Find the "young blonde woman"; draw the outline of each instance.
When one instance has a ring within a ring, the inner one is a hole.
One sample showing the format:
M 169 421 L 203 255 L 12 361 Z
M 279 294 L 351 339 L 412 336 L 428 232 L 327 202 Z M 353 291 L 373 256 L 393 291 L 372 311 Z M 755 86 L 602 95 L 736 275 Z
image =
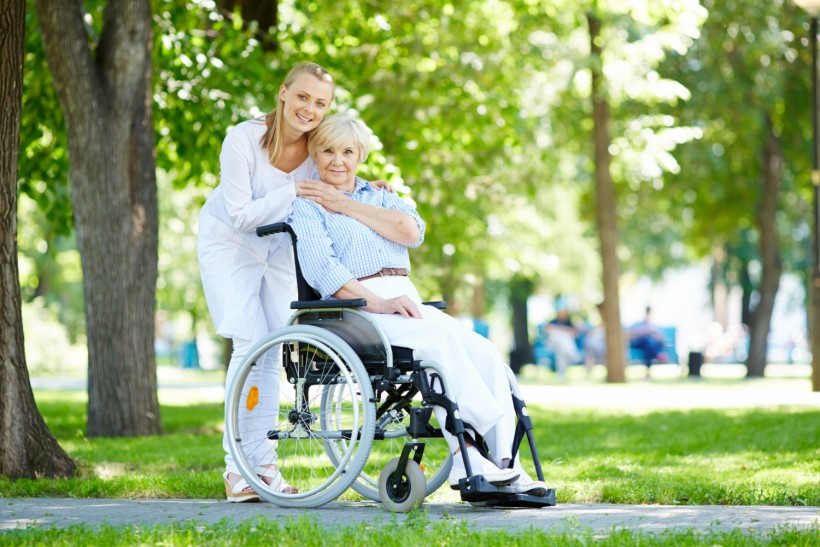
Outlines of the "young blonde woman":
M 258 238 L 255 233 L 256 227 L 287 219 L 297 194 L 320 204 L 328 210 L 352 217 L 365 217 L 375 209 L 350 199 L 342 193 L 309 178 L 317 169 L 307 150 L 308 135 L 320 123 L 331 106 L 335 91 L 334 81 L 328 71 L 313 62 L 293 67 L 278 90 L 278 106 L 263 118 L 245 121 L 232 128 L 224 140 L 220 157 L 221 169 L 220 183 L 207 200 L 199 215 L 198 256 L 204 293 L 217 333 L 232 340 L 233 347 L 226 379 L 226 388 L 232 383 L 236 369 L 253 345 L 266 334 L 284 325 L 289 315 L 289 304 L 296 295 L 294 266 L 290 240 L 285 236 Z M 253 432 L 254 411 L 271 404 L 277 405 L 278 385 L 269 384 L 279 364 L 275 357 L 270 356 L 256 366 L 259 382 L 254 383 L 242 419 Z M 284 482 L 277 471 L 275 446 L 264 441 L 264 427 L 251 434 L 261 437 L 254 469 L 265 481 L 284 492 L 295 493 L 296 489 Z M 223 476 L 228 502 L 256 501 L 260 499 L 241 476 L 223 438 L 226 468 Z M 389 223 L 392 219 L 381 216 L 375 221 Z

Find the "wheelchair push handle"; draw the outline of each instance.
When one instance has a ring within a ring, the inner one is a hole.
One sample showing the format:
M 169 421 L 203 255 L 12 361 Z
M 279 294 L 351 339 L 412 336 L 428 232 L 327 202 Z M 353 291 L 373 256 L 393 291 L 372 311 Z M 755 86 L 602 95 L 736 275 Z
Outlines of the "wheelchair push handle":
M 287 232 L 291 238 L 297 282 L 297 289 L 299 301 L 311 301 L 320 300 L 319 296 L 307 282 L 304 278 L 301 269 L 298 258 L 297 241 L 297 237 L 292 227 L 285 222 L 279 222 L 275 223 L 256 227 L 256 233 L 258 237 L 264 237 L 270 235 Z
M 287 232 L 294 243 L 296 240 L 296 235 L 290 225 L 284 222 L 275 223 L 256 227 L 256 233 L 258 237 L 263 237 L 279 233 Z
M 284 221 L 256 227 L 256 233 L 259 238 L 275 234 L 288 233 L 292 242 L 297 284 L 298 300 L 291 303 L 291 309 L 314 309 L 348 307 L 363 307 L 367 305 L 365 299 L 355 299 L 322 301 L 320 296 L 307 282 L 302 273 L 298 257 L 297 237 L 292 227 Z

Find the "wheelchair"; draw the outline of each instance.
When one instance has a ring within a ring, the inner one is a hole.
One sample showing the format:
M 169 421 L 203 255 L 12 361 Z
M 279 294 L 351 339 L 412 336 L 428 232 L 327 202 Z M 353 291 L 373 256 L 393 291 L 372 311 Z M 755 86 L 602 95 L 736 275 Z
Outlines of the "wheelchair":
M 457 404 L 445 395 L 452 392 L 446 370 L 434 362 L 414 360 L 412 349 L 391 346 L 384 334 L 360 308 L 367 304 L 363 299 L 323 301 L 306 282 L 299 266 L 296 234 L 287 223 L 277 223 L 257 228 L 257 236 L 290 235 L 296 267 L 298 299 L 290 304 L 294 312 L 286 326 L 272 332 L 253 347 L 240 366 L 226 395 L 226 429 L 230 451 L 244 479 L 263 499 L 285 508 L 312 508 L 334 501 L 350 487 L 369 500 L 382 502 L 390 511 L 403 512 L 420 507 L 424 499 L 447 481 L 453 458 L 440 430 L 443 424 L 458 438 L 467 475 L 459 484 L 461 499 L 477 506 L 540 507 L 556 505 L 554 488 L 544 496 L 515 493 L 486 481 L 482 475 L 472 475 L 465 439 L 468 431 L 459 416 Z M 531 422 L 512 371 L 508 371 L 517 421 L 513 457 L 526 436 L 538 479 L 544 480 L 534 441 Z M 447 411 L 447 424 L 433 423 L 432 406 L 440 405 Z M 259 398 L 260 389 L 277 393 L 276 401 Z M 250 419 L 240 419 L 240 407 L 254 410 Z M 261 464 L 279 469 L 267 477 Z M 299 492 L 284 488 L 285 484 L 297 487 Z M 426 303 L 442 308 L 444 303 Z

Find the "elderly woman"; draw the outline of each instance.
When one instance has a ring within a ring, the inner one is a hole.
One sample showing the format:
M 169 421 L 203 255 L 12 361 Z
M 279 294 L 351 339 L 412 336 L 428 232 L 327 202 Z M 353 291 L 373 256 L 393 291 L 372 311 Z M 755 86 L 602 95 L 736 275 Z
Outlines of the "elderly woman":
M 474 473 L 497 485 L 509 485 L 515 492 L 545 495 L 546 484 L 531 480 L 516 461 L 510 466 L 515 425 L 514 411 L 506 367 L 493 344 L 481 336 L 463 327 L 459 321 L 431 306 L 423 305 L 416 289 L 409 277 L 410 265 L 407 249 L 422 244 L 425 225 L 413 207 L 394 194 L 373 187 L 356 175 L 357 167 L 367 158 L 369 134 L 361 122 L 345 115 L 334 115 L 324 119 L 309 137 L 308 150 L 316 164 L 319 180 L 353 199 L 380 209 L 380 214 L 393 219 L 392 223 L 371 227 L 372 220 L 337 214 L 315 202 L 301 197 L 294 200 L 290 223 L 298 236 L 300 263 L 305 280 L 325 298 L 365 298 L 368 304 L 363 308 L 383 330 L 393 345 L 411 348 L 417 358 L 437 362 L 448 370 L 454 392 L 447 395 L 458 404 L 462 419 L 484 438 L 494 461 L 484 458 L 476 447 L 468 442 L 468 455 Z M 463 457 L 456 457 L 448 481 L 457 490 L 459 479 L 466 477 Z M 458 441 L 446 430 L 444 435 L 454 456 L 459 453 Z M 434 407 L 439 423 L 446 423 L 444 408 Z

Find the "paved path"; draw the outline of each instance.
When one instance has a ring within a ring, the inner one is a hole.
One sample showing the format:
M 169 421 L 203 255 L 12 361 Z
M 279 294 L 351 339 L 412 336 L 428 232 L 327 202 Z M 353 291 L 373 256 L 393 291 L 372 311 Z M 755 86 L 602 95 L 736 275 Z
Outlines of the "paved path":
M 655 534 L 668 529 L 693 529 L 698 531 L 743 529 L 765 532 L 781 526 L 804 528 L 820 525 L 820 507 L 722 506 L 674 506 L 597 504 L 591 505 L 567 504 L 541 509 L 477 509 L 463 503 L 426 503 L 425 507 L 431 522 L 462 520 L 475 529 L 501 529 L 523 531 L 530 528 L 550 530 L 569 530 L 580 526 L 596 532 L 607 533 L 618 527 Z M 362 523 L 392 522 L 393 515 L 374 502 L 335 502 L 317 509 L 306 510 L 284 509 L 268 503 L 236 504 L 213 500 L 153 500 L 16 498 L 0 500 L 0 531 L 28 527 L 66 527 L 74 525 L 98 526 L 104 523 L 113 526 L 140 524 L 149 526 L 190 521 L 215 523 L 225 518 L 237 522 L 261 517 L 279 520 L 294 519 L 306 514 L 327 526 L 345 527 Z M 404 513 L 395 516 L 400 523 L 408 517 Z

